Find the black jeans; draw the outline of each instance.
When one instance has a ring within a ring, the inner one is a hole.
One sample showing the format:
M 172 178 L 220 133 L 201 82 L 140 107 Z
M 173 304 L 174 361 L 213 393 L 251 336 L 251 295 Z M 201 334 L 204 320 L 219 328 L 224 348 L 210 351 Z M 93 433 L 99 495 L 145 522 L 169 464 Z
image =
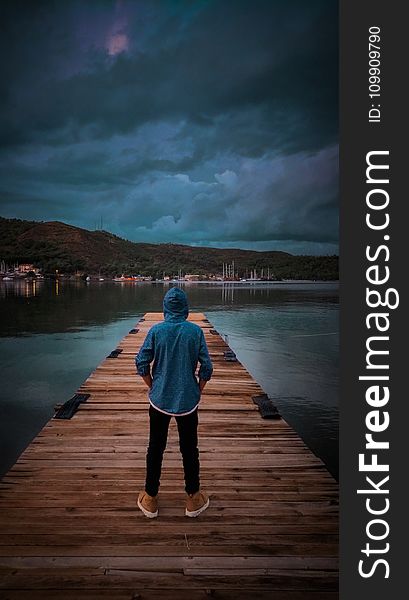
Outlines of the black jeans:
M 167 443 L 168 430 L 171 416 L 160 412 L 150 405 L 149 411 L 150 421 L 150 433 L 146 461 L 146 476 L 145 491 L 152 496 L 156 496 L 159 489 L 163 456 Z M 185 490 L 188 494 L 192 494 L 198 491 L 200 487 L 199 472 L 199 456 L 197 431 L 198 427 L 198 411 L 197 409 L 191 413 L 183 416 L 175 416 L 179 434 L 179 445 L 182 456 L 183 462 L 185 482 Z

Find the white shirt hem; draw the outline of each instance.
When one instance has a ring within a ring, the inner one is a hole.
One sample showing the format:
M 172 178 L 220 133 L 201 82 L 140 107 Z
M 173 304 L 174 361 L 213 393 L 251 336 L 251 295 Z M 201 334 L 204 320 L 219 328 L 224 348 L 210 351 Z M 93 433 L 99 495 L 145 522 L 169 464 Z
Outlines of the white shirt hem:
M 174 413 L 168 412 L 164 410 L 159 408 L 155 405 L 153 403 L 149 398 L 150 405 L 154 408 L 160 412 L 169 416 L 176 416 L 174 417 L 180 416 L 184 416 L 188 415 L 192 413 L 198 408 L 199 404 L 199 403 L 191 410 L 187 412 L 183 413 Z

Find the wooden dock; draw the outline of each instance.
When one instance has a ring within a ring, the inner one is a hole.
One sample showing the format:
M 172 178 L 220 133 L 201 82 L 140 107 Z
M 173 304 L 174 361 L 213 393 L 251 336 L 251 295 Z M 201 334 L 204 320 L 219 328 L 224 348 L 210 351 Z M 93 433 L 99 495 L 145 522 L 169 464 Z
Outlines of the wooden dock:
M 51 419 L 3 479 L 0 488 L 0 599 L 5 600 L 94 600 L 219 599 L 330 600 L 338 597 L 338 539 L 337 484 L 325 468 L 284 420 L 263 420 L 251 398 L 264 391 L 239 362 L 226 362 L 222 353 L 229 348 L 202 313 L 193 313 L 188 317 L 203 328 L 214 366 L 214 376 L 205 389 L 199 411 L 199 437 L 202 487 L 210 493 L 211 507 L 196 519 L 185 518 L 183 473 L 174 419 L 171 424 L 162 477 L 158 519 L 147 519 L 136 507 L 137 492 L 143 488 L 148 431 L 147 390 L 141 378 L 135 375 L 134 357 L 152 323 L 162 320 L 162 313 L 148 313 L 134 326 L 140 331 L 127 335 L 118 346 L 124 350 L 117 358 L 104 360 L 78 390 L 91 395 L 70 420 Z

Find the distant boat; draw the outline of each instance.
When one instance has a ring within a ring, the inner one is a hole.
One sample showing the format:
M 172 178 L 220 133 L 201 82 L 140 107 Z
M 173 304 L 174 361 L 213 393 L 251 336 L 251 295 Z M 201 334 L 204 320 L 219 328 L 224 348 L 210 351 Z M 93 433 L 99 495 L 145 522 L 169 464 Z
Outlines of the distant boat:
M 11 277 L 5 276 L 7 277 L 3 277 L 3 281 L 13 281 L 13 278 Z
M 104 278 L 100 277 L 99 280 L 100 281 L 102 282 L 103 280 L 104 282 Z
M 130 277 L 120 276 L 122 277 L 117 277 L 113 278 L 113 281 L 118 282 L 134 282 L 138 281 L 138 278 L 134 277 Z

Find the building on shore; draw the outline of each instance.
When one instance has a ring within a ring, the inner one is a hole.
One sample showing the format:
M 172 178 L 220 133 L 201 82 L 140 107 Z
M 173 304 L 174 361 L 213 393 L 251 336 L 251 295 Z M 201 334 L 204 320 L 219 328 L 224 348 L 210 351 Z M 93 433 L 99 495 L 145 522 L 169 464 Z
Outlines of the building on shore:
M 187 281 L 199 281 L 201 278 L 201 276 L 197 274 L 187 274 L 184 276 L 184 280 Z
M 40 272 L 40 269 L 34 266 L 33 264 L 29 263 L 22 263 L 21 262 L 15 270 L 15 271 L 21 274 L 26 274 L 30 272 L 37 274 Z

